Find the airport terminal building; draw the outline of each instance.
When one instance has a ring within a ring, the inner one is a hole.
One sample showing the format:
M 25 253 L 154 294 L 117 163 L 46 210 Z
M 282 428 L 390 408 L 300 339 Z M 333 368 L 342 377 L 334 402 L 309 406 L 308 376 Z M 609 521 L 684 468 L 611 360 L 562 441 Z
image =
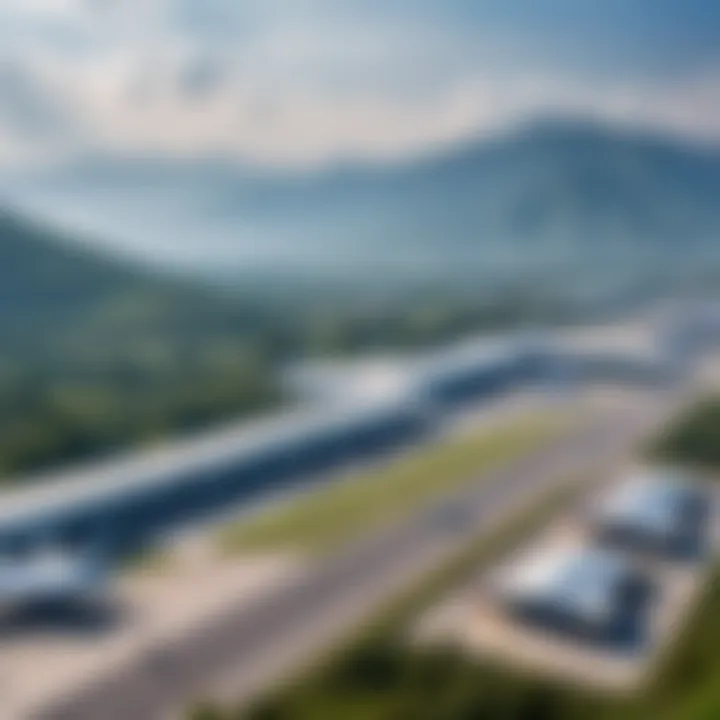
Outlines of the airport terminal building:
M 478 402 L 526 385 L 565 378 L 565 369 L 584 365 L 590 352 L 584 343 L 568 342 L 568 333 L 514 333 L 464 342 L 400 362 L 391 374 L 393 381 L 372 390 L 359 384 L 352 392 L 336 392 L 332 396 L 301 403 L 298 407 L 252 423 L 245 422 L 187 440 L 21 482 L 0 499 L 0 556 L 20 556 L 36 548 L 54 547 L 83 556 L 112 558 L 132 551 L 168 531 L 272 491 L 293 486 L 347 464 L 420 441 L 437 426 L 445 414 L 470 401 Z M 647 364 L 648 373 L 654 371 L 654 355 Z M 637 367 L 637 356 L 631 355 L 632 367 Z M 348 378 L 347 387 L 356 382 Z

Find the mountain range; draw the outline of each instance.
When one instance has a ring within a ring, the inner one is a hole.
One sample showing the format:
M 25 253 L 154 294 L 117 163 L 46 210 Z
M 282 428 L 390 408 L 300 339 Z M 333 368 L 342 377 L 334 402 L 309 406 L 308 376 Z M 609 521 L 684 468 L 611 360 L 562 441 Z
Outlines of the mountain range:
M 232 284 L 274 277 L 284 282 L 399 285 L 421 281 L 489 289 L 533 282 L 556 284 L 557 277 L 570 289 L 606 288 L 608 292 L 640 283 L 661 284 L 714 278 L 720 268 L 720 150 L 689 145 L 676 139 L 586 122 L 545 119 L 493 140 L 474 140 L 395 164 L 334 167 L 310 172 L 250 169 L 215 159 L 195 162 L 91 158 L 40 176 L 5 179 L 0 189 L 25 211 L 70 228 L 78 227 L 112 250 L 204 279 Z

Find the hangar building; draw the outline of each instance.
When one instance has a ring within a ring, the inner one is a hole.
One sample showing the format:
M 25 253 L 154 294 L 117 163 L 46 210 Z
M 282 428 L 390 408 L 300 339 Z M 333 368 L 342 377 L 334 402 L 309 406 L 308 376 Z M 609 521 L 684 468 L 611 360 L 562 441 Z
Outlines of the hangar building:
M 676 557 L 695 556 L 702 552 L 706 541 L 708 521 L 710 514 L 710 498 L 705 490 L 689 482 L 677 474 L 658 470 L 649 470 L 632 477 L 608 494 L 595 514 L 595 525 L 598 537 L 604 544 L 614 547 Z
M 646 576 L 621 554 L 607 550 L 579 547 L 551 547 L 532 551 L 529 555 L 516 560 L 497 575 L 494 581 L 494 591 L 507 610 L 521 621 L 541 629 L 581 639 L 597 641 L 617 641 L 637 636 L 637 627 L 649 598 L 650 584 Z

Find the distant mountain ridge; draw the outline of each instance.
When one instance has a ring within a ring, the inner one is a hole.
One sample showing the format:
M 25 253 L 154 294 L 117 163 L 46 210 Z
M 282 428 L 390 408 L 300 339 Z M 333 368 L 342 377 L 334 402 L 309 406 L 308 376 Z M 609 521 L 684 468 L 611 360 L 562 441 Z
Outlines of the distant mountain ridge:
M 97 226 L 131 245 L 139 252 L 178 262 L 204 273 L 242 274 L 259 267 L 329 276 L 383 274 L 392 282 L 414 277 L 438 279 L 464 277 L 490 281 L 575 273 L 584 278 L 621 274 L 687 275 L 720 266 L 720 205 L 720 152 L 691 147 L 675 140 L 614 127 L 569 121 L 542 121 L 497 140 L 470 142 L 395 165 L 351 167 L 307 174 L 270 172 L 255 174 L 223 162 L 187 163 L 160 162 L 90 163 L 46 181 L 44 193 L 52 195 L 52 187 L 73 187 L 70 196 L 84 199 L 86 209 L 96 203 L 110 222 Z M 133 225 L 123 230 L 123 217 L 134 217 Z

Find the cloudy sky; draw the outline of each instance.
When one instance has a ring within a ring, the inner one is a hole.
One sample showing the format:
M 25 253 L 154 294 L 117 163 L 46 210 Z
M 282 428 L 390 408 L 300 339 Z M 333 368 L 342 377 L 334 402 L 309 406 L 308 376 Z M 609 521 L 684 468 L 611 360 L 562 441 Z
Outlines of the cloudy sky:
M 54 161 L 84 155 L 202 157 L 231 156 L 252 163 L 313 164 L 356 158 L 383 158 L 420 151 L 470 135 L 491 133 L 534 115 L 560 114 L 589 115 L 634 123 L 720 142 L 720 2 L 716 0 L 0 0 L 0 164 L 9 165 Z

